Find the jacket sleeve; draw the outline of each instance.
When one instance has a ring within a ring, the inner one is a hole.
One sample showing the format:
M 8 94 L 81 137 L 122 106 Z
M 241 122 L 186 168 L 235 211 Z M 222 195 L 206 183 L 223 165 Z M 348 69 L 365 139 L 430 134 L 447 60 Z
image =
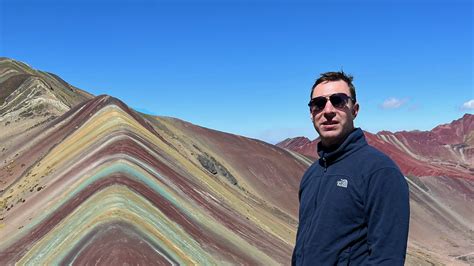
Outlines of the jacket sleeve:
M 369 258 L 368 261 L 370 265 L 404 265 L 406 253 L 410 214 L 409 205 L 409 193 L 408 184 L 398 168 L 392 167 L 388 167 L 379 169 L 371 174 L 368 179 L 365 210 L 367 219 L 368 231 Z

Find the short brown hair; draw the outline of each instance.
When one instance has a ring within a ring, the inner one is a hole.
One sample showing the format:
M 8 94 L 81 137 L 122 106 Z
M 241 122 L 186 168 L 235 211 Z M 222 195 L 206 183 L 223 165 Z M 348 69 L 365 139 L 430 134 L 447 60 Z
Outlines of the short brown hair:
M 345 73 L 342 70 L 338 72 L 328 72 L 320 74 L 320 77 L 317 79 L 312 87 L 310 98 L 311 100 L 313 92 L 316 86 L 320 84 L 320 83 L 332 81 L 337 81 L 341 80 L 347 83 L 348 86 L 351 94 L 350 96 L 354 99 L 354 102 L 356 102 L 356 95 L 355 88 L 352 82 L 354 77 Z

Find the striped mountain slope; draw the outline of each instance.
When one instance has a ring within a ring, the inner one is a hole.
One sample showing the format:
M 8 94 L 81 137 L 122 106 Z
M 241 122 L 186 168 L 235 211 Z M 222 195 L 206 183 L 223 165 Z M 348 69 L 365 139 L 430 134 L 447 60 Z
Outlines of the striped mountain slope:
M 113 265 L 121 264 L 140 265 L 214 265 L 229 264 L 252 265 L 289 265 L 298 222 L 298 192 L 300 177 L 316 157 L 271 145 L 261 141 L 201 127 L 175 118 L 146 115 L 130 109 L 124 102 L 108 95 L 94 96 L 69 84 L 54 74 L 35 70 L 23 63 L 6 58 L 0 58 L 0 265 L 21 265 L 90 264 Z M 402 157 L 402 169 L 408 169 L 412 209 L 408 265 L 461 264 L 471 261 L 473 206 L 473 180 L 464 176 L 471 173 L 472 128 L 467 124 L 452 137 L 447 126 L 439 127 L 439 136 L 429 143 L 443 143 L 443 149 L 457 147 L 450 155 L 437 155 L 440 162 L 425 161 L 430 157 L 405 138 L 384 134 L 368 137 L 372 143 L 389 147 L 386 151 L 397 160 Z M 308 150 L 306 144 L 315 148 L 315 143 L 301 138 L 294 146 Z M 464 160 L 457 163 L 456 158 L 463 156 Z M 467 144 L 459 145 L 461 138 Z

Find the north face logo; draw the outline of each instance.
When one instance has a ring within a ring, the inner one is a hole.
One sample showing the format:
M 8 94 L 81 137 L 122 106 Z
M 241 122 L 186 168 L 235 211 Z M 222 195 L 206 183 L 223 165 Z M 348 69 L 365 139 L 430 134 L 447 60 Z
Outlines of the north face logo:
M 337 186 L 347 188 L 348 184 L 348 183 L 347 179 L 341 179 L 337 181 Z

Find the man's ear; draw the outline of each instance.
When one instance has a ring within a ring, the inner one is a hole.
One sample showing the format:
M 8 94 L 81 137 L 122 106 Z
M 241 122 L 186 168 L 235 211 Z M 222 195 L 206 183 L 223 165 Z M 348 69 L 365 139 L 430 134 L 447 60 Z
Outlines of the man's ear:
M 313 121 L 314 121 L 314 118 L 312 113 L 310 111 L 309 115 L 310 113 L 310 120 Z
M 352 110 L 352 114 L 354 120 L 356 118 L 359 111 L 359 104 L 356 102 L 353 107 Z

